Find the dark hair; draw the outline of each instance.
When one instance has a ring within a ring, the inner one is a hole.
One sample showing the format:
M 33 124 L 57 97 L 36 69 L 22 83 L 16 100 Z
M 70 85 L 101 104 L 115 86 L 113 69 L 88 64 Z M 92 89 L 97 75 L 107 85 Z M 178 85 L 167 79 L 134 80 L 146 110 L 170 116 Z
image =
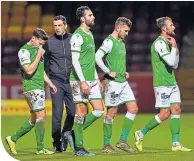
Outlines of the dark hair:
M 157 18 L 156 21 L 158 27 L 161 31 L 161 29 L 165 24 L 166 19 L 167 20 L 171 20 L 171 21 L 173 20 L 169 17 L 159 17 L 161 18 Z
M 116 21 L 115 24 L 120 25 L 126 25 L 130 28 L 132 26 L 132 22 L 127 18 L 123 17 L 119 17 Z
M 33 34 L 32 35 L 43 40 L 48 40 L 48 38 L 47 34 L 44 30 L 40 28 L 36 28 L 33 32 Z
M 84 16 L 84 11 L 87 10 L 92 10 L 87 6 L 82 6 L 78 8 L 77 7 L 76 14 L 77 19 L 80 19 L 80 17 Z
M 54 21 L 61 20 L 62 20 L 64 24 L 68 24 L 67 23 L 66 17 L 62 15 L 57 15 L 59 16 L 54 17 Z

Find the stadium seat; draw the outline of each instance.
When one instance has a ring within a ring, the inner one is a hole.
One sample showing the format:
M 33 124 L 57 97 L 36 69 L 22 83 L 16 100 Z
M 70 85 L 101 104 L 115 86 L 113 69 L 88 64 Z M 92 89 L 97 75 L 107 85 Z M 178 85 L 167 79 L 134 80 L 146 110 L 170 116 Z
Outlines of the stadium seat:
M 48 35 L 48 36 L 52 36 L 54 34 L 54 30 L 53 25 L 42 25 L 41 28 L 45 30 Z
M 23 39 L 25 40 L 29 40 L 27 39 L 31 38 L 32 34 L 33 31 L 35 31 L 33 30 L 37 28 L 37 26 L 25 26 L 23 32 Z
M 40 5 L 28 5 L 27 8 L 26 13 L 27 17 L 34 17 L 32 18 L 36 17 L 39 17 L 41 14 L 41 9 Z
M 18 17 L 19 16 L 24 17 L 25 15 L 25 8 L 19 7 L 13 7 L 11 10 L 11 14 L 13 18 L 13 16 L 16 17 L 14 16 Z
M 15 6 L 20 7 L 24 8 L 27 4 L 29 2 L 25 1 L 14 1 L 13 3 L 13 7 L 17 7 Z
M 46 14 L 48 15 L 43 15 L 41 18 L 40 23 L 41 21 L 41 26 L 44 25 L 44 26 L 47 25 L 51 25 L 52 27 L 53 23 L 53 18 L 56 16 L 52 14 Z
M 7 27 L 1 27 L 1 38 L 2 40 L 6 40 L 7 38 Z
M 8 15 L 3 15 L 1 16 L 1 20 L 2 24 L 1 22 L 2 27 L 7 27 L 9 24 L 9 19 Z
M 9 26 L 8 29 L 7 35 L 7 39 L 13 39 L 22 40 L 22 27 L 20 26 Z
M 16 26 L 23 27 L 24 23 L 24 16 L 11 16 L 10 22 L 10 26 Z

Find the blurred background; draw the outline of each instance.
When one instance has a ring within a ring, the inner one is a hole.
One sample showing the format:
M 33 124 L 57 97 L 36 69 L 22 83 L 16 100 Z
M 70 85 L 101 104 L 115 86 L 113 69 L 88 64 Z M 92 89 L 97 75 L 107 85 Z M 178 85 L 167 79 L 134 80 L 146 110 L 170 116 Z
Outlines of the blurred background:
M 20 68 L 17 55 L 19 48 L 25 44 L 29 39 L 33 30 L 37 27 L 43 28 L 49 35 L 53 35 L 53 28 L 52 23 L 54 15 L 64 15 L 67 19 L 69 32 L 73 32 L 79 25 L 79 21 L 77 20 L 75 15 L 77 7 L 84 5 L 88 5 L 92 10 L 96 18 L 95 21 L 95 25 L 92 29 L 96 45 L 96 49 L 98 49 L 105 37 L 112 33 L 115 21 L 119 16 L 124 16 L 130 19 L 133 24 L 129 35 L 126 39 L 127 57 L 127 71 L 130 72 L 131 77 L 129 82 L 135 94 L 141 112 L 153 112 L 154 108 L 154 95 L 152 85 L 152 72 L 150 58 L 150 48 L 153 41 L 159 34 L 155 21 L 159 17 L 168 16 L 172 18 L 176 28 L 176 38 L 180 52 L 180 64 L 176 74 L 179 86 L 180 86 L 182 99 L 183 101 L 182 106 L 183 112 L 190 112 L 194 111 L 194 18 L 194 2 L 145 2 L 120 2 L 112 1 L 104 2 L 78 2 L 74 1 L 70 2 L 48 2 L 44 1 L 40 2 L 32 1 L 17 1 L 13 2 L 3 1 L 1 3 L 1 85 L 2 112 L 7 113 L 11 111 L 16 112 L 28 111 L 27 106 L 22 109 L 14 107 L 22 103 L 12 102 L 14 100 L 23 100 L 23 97 L 21 89 L 21 83 Z M 47 88 L 47 98 L 49 98 L 49 91 Z M 97 71 L 101 74 L 101 69 Z M 125 108 L 123 106 L 120 111 Z

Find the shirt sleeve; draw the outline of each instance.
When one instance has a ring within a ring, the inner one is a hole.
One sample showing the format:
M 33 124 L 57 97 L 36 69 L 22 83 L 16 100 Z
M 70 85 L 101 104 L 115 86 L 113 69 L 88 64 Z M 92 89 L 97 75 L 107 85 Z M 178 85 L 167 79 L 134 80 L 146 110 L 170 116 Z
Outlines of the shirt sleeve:
M 155 44 L 155 51 L 158 52 L 161 57 L 165 57 L 163 56 L 170 54 L 168 50 L 167 49 L 166 43 L 164 41 L 160 40 L 158 40 Z
M 31 63 L 30 56 L 30 52 L 28 50 L 24 49 L 20 49 L 18 53 L 18 55 L 20 62 L 21 66 L 23 66 L 27 64 L 30 64 Z
M 111 52 L 113 44 L 112 40 L 108 39 L 105 39 L 102 44 L 100 48 L 99 49 L 101 50 L 106 54 Z
M 83 43 L 83 39 L 81 35 L 79 34 L 74 34 L 71 39 L 70 41 L 71 47 L 71 52 L 80 52 L 81 50 L 81 46 Z

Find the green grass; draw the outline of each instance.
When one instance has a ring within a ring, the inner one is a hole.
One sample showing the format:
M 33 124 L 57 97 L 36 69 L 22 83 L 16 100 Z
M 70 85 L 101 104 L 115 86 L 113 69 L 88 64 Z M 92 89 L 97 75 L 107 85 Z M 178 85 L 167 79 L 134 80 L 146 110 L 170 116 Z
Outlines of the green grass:
M 80 157 L 74 156 L 73 152 L 69 149 L 65 153 L 56 154 L 48 156 L 44 155 L 35 155 L 36 148 L 35 135 L 33 130 L 24 136 L 18 141 L 17 146 L 18 155 L 14 156 L 13 157 L 19 160 L 26 161 L 104 161 L 102 160 L 111 161 L 174 161 L 194 161 L 194 152 L 171 152 L 171 134 L 169 126 L 169 120 L 166 121 L 154 130 L 149 132 L 146 136 L 144 140 L 144 151 L 140 153 L 134 154 L 129 154 L 122 151 L 118 150 L 119 154 L 115 155 L 105 155 L 100 152 L 103 145 L 103 121 L 101 118 L 85 131 L 84 136 L 84 145 L 88 150 L 97 154 L 97 156 L 93 157 Z M 194 114 L 184 114 L 181 118 L 181 132 L 180 137 L 181 143 L 190 148 L 194 149 L 194 128 L 193 124 L 194 120 Z M 23 116 L 2 116 L 2 141 L 6 150 L 10 155 L 9 149 L 5 141 L 5 137 L 11 134 L 19 128 L 19 126 L 29 117 Z M 134 131 L 140 129 L 153 115 L 138 114 L 136 118 L 134 125 L 128 139 L 130 145 L 134 146 L 134 139 L 133 135 Z M 111 139 L 112 145 L 115 145 L 119 138 L 123 119 L 124 115 L 118 115 L 114 121 L 113 130 L 112 141 Z M 51 118 L 49 115 L 47 118 L 45 140 L 45 147 L 52 150 L 51 125 Z

